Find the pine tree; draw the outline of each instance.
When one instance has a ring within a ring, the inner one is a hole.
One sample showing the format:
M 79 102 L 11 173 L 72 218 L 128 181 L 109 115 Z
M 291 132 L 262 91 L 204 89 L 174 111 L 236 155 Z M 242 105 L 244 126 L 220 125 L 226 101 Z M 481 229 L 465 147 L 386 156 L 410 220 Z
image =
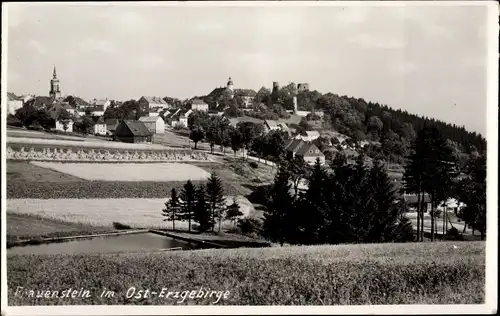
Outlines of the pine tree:
M 205 188 L 203 185 L 199 185 L 196 190 L 196 203 L 194 211 L 194 218 L 193 216 L 194 221 L 198 223 L 199 227 L 199 231 L 203 232 L 208 230 L 212 228 L 214 224 L 211 219 L 211 215 L 209 210 L 209 206 L 207 200 Z
M 216 172 L 212 172 L 210 176 L 206 185 L 206 189 L 210 211 L 212 218 L 212 222 L 214 223 L 218 222 L 218 231 L 221 232 L 221 223 L 224 216 L 225 206 L 224 188 L 222 181 Z M 214 230 L 214 227 L 211 229 Z
M 318 157 L 308 177 L 308 189 L 302 197 L 299 205 L 296 209 L 296 215 L 299 219 L 298 223 L 300 226 L 300 243 L 305 244 L 314 244 L 322 242 L 325 238 L 324 235 L 325 227 L 328 223 L 325 219 L 329 209 L 327 206 L 327 198 L 329 187 L 329 178 Z
M 191 222 L 193 218 L 196 201 L 196 191 L 194 186 L 190 180 L 184 185 L 180 195 L 181 204 L 180 202 L 181 213 L 179 217 L 180 219 L 188 221 L 188 231 L 191 232 Z
M 171 198 L 169 201 L 165 202 L 165 206 L 166 208 L 162 210 L 162 215 L 166 217 L 163 221 L 172 221 L 173 225 L 173 230 L 175 230 L 175 220 L 179 219 L 179 201 L 177 195 L 176 189 L 172 187 L 171 194 Z
M 264 216 L 263 235 L 273 241 L 279 242 L 282 246 L 286 242 L 290 235 L 289 233 L 292 228 L 287 221 L 287 213 L 292 211 L 293 207 L 293 198 L 290 193 L 291 188 L 289 171 L 287 169 L 285 165 L 280 165 L 274 181 L 267 195 L 266 208 Z
M 236 198 L 233 198 L 233 203 L 227 207 L 226 220 L 232 221 L 234 224 L 240 216 L 244 215 L 243 212 L 241 212 L 239 203 L 237 202 Z

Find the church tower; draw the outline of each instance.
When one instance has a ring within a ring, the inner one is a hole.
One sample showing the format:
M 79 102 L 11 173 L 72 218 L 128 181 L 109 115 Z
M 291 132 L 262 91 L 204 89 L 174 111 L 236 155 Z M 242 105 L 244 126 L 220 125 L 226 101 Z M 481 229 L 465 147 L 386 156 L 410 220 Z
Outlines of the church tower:
M 56 99 L 62 96 L 61 95 L 59 80 L 57 78 L 56 69 L 54 65 L 53 73 L 53 77 L 50 81 L 50 88 L 49 95 L 52 99 Z
M 227 83 L 227 89 L 229 89 L 232 93 L 233 91 L 233 82 L 230 76 Z

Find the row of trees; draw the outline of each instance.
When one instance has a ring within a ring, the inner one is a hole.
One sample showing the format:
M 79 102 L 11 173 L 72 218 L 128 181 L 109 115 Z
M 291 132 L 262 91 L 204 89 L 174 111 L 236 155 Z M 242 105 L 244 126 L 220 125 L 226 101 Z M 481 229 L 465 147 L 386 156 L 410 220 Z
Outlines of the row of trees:
M 47 130 L 55 127 L 56 120 L 60 122 L 65 130 L 67 130 L 70 122 L 74 117 L 66 110 L 64 109 L 56 111 L 56 115 L 51 116 L 48 109 L 44 108 L 37 108 L 31 104 L 27 104 L 17 110 L 13 116 L 9 116 L 8 120 L 10 120 L 15 125 L 25 126 L 26 127 L 40 129 L 45 129 Z
M 430 198 L 431 212 L 431 226 L 430 237 L 433 241 L 435 237 L 435 221 L 438 214 L 437 209 L 441 201 L 445 201 L 450 198 L 455 198 L 466 205 L 458 215 L 471 227 L 480 231 L 482 240 L 486 232 L 486 162 L 485 155 L 476 154 L 471 156 L 465 168 L 461 168 L 456 153 L 440 132 L 435 126 L 425 126 L 418 134 L 412 145 L 408 163 L 405 168 L 403 179 L 405 192 L 417 194 L 417 238 L 422 241 L 424 233 L 423 221 L 424 215 L 424 195 L 428 194 Z
M 263 229 L 264 236 L 277 243 L 307 244 L 366 242 L 364 243 L 397 241 L 404 242 L 413 240 L 413 229 L 410 221 L 404 217 L 404 205 L 396 200 L 395 191 L 389 178 L 380 163 L 375 163 L 373 167 L 367 169 L 361 156 L 355 165 L 350 165 L 340 156 L 331 163 L 332 170 L 327 172 L 318 159 L 311 170 L 298 158 L 281 163 L 274 181 L 266 193 L 265 201 L 266 207 Z M 308 188 L 305 192 L 299 192 L 298 183 L 303 177 L 307 180 Z
M 215 231 L 216 226 L 218 226 L 218 231 L 221 232 L 221 224 L 223 220 L 235 221 L 244 214 L 240 210 L 239 205 L 235 199 L 231 205 L 227 206 L 223 184 L 221 178 L 213 171 L 206 185 L 202 184 L 195 186 L 190 180 L 185 183 L 179 195 L 174 187 L 171 192 L 171 198 L 165 204 L 165 209 L 162 210 L 162 215 L 165 216 L 165 221 L 171 221 L 175 231 L 175 221 L 188 221 L 188 231 L 192 231 L 192 223 L 198 223 L 197 230 L 202 232 L 210 230 Z

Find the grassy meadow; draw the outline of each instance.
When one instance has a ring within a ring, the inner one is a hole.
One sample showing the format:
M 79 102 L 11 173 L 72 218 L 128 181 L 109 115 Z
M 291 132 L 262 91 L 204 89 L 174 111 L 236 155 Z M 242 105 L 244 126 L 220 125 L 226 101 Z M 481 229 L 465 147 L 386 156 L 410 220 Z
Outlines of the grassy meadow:
M 457 249 L 449 241 L 435 243 L 379 244 L 226 249 L 173 252 L 131 253 L 79 255 L 7 255 L 9 305 L 67 305 L 142 304 L 169 305 L 178 304 L 176 299 L 154 297 L 138 299 L 127 299 L 125 294 L 130 287 L 159 291 L 163 288 L 173 291 L 196 290 L 200 288 L 230 292 L 228 299 L 218 301 L 224 305 L 339 305 L 396 304 L 483 304 L 485 292 L 485 242 L 460 243 Z M 27 289 L 90 289 L 91 298 L 29 298 L 25 296 L 15 296 L 14 292 L 19 285 Z M 193 300 L 188 298 L 181 304 L 211 304 L 214 299 Z M 102 298 L 100 294 L 103 288 L 115 291 L 114 297 Z

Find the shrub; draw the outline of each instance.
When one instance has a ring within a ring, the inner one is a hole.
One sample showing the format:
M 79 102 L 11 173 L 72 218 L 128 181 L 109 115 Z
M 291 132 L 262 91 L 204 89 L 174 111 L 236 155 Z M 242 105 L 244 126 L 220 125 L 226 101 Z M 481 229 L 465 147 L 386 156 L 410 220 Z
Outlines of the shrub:
M 23 125 L 22 121 L 15 117 L 16 116 L 9 115 L 7 118 L 7 125 L 9 126 L 18 127 L 22 127 Z
M 249 164 L 250 167 L 255 169 L 259 167 L 258 166 L 257 162 L 254 161 L 250 161 Z
M 257 219 L 250 217 L 245 217 L 247 218 L 239 219 L 237 225 L 240 230 L 242 234 L 251 236 L 254 235 L 259 234 L 262 226 L 260 221 Z
M 121 230 L 130 229 L 132 228 L 128 225 L 122 224 L 118 222 L 113 222 L 113 227 L 118 230 Z
M 457 228 L 453 227 L 447 231 L 447 232 L 445 236 L 445 240 L 462 241 L 464 240 L 463 235 L 459 232 Z

